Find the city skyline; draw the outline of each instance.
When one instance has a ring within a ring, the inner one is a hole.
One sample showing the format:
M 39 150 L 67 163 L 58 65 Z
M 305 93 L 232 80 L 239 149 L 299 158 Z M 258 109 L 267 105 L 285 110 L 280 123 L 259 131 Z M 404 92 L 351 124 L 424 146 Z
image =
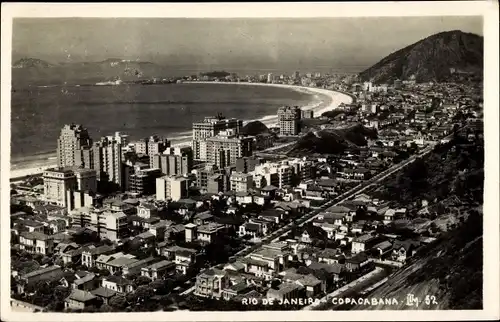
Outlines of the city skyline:
M 52 63 L 92 61 L 100 61 L 108 58 L 137 59 L 180 68 L 187 66 L 206 67 L 218 66 L 236 69 L 264 69 L 268 68 L 281 69 L 319 68 L 323 67 L 361 69 L 376 62 L 382 57 L 410 44 L 436 33 L 453 30 L 458 30 L 482 35 L 482 17 L 367 17 L 361 18 L 285 18 L 277 19 L 255 18 L 220 19 L 210 18 L 197 19 L 191 18 L 43 18 L 39 19 L 19 18 L 14 19 L 12 50 L 13 59 L 28 57 L 44 59 Z M 46 33 L 51 35 L 50 41 L 40 41 Z M 370 50 L 363 50 L 368 43 Z M 389 33 L 392 37 L 380 37 Z

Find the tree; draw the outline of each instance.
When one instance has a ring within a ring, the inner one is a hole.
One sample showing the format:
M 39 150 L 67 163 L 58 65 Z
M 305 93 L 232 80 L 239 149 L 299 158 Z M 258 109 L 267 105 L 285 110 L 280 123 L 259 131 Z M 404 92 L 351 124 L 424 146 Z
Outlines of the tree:
M 142 285 L 137 288 L 135 292 L 134 292 L 138 302 L 146 302 L 151 299 L 150 298 L 154 296 L 154 291 L 147 285 Z
M 120 295 L 115 295 L 109 299 L 108 304 L 110 306 L 114 309 L 118 311 L 121 311 L 125 309 L 128 305 L 127 300 L 124 296 Z
M 113 309 L 110 305 L 106 304 L 104 304 L 100 307 L 99 311 L 102 312 L 112 312 L 113 310 Z
M 139 276 L 134 282 L 134 287 L 136 287 L 136 288 L 143 285 L 147 285 L 151 283 L 151 279 L 147 277 L 143 276 Z

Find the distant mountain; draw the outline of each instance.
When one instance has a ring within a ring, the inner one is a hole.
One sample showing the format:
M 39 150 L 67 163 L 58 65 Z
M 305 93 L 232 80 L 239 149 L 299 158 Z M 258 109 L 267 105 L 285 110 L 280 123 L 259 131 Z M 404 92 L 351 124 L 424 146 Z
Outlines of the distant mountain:
M 168 72 L 162 67 L 150 62 L 144 61 L 129 60 L 116 58 L 110 58 L 103 61 L 91 62 L 62 62 L 54 65 L 38 59 L 29 58 L 20 60 L 13 65 L 14 70 L 12 76 L 13 83 L 22 86 L 27 84 L 36 85 L 63 84 L 92 84 L 98 82 L 113 80 L 119 78 L 125 81 L 141 80 L 164 77 L 168 76 Z M 45 67 L 53 67 L 48 69 Z
M 45 61 L 40 59 L 30 58 L 23 58 L 21 59 L 20 59 L 14 63 L 13 62 L 12 68 L 48 68 L 53 67 L 53 65 Z
M 453 69 L 457 72 L 461 72 L 470 73 L 476 75 L 481 75 L 483 66 L 483 37 L 470 33 L 465 33 L 458 30 L 454 30 L 433 35 L 397 51 L 389 55 L 371 67 L 359 74 L 360 81 L 372 81 L 378 83 L 389 82 L 396 79 L 407 80 L 414 79 L 418 82 L 433 81 L 443 81 L 449 79 L 454 73 Z
M 224 71 L 211 71 L 213 72 L 209 72 L 201 73 L 201 76 L 205 76 L 217 78 L 222 78 L 232 75 L 228 72 Z
M 259 121 L 252 121 L 243 126 L 243 127 L 240 132 L 243 134 L 248 135 L 254 136 L 259 134 L 268 133 L 270 132 L 268 127 L 266 125 Z
M 378 136 L 376 131 L 365 127 L 361 125 L 357 125 L 349 128 L 334 130 L 325 130 L 314 132 L 308 132 L 305 136 L 301 137 L 288 153 L 291 156 L 301 156 L 309 154 L 339 154 L 344 152 L 347 148 L 352 147 L 366 146 L 368 137 L 374 139 Z

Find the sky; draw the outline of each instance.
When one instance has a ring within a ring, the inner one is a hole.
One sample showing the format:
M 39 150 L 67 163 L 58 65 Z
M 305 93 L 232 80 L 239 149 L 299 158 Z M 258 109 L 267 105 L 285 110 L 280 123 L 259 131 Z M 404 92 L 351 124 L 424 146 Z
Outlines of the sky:
M 14 60 L 23 57 L 41 58 L 52 63 L 84 61 L 99 61 L 108 58 L 138 59 L 165 65 L 201 65 L 255 68 L 278 65 L 314 68 L 321 66 L 363 68 L 372 65 L 390 53 L 438 32 L 456 30 L 483 35 L 482 17 L 372 17 L 368 18 L 285 18 L 281 19 L 249 18 L 220 19 L 212 18 L 199 19 L 187 18 L 14 18 L 12 46 Z

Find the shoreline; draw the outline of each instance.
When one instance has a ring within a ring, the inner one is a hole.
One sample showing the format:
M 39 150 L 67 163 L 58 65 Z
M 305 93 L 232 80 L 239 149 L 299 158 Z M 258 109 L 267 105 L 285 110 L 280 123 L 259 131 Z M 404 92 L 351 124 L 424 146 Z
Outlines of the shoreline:
M 349 104 L 353 102 L 354 98 L 348 94 L 332 90 L 321 88 L 309 87 L 294 85 L 259 83 L 237 82 L 190 81 L 187 81 L 182 83 L 191 84 L 197 83 L 204 84 L 219 84 L 232 85 L 255 86 L 266 86 L 279 87 L 313 95 L 313 99 L 308 105 L 299 108 L 306 110 L 313 110 L 315 119 L 323 113 L 335 109 L 342 103 Z M 10 179 L 14 179 L 32 175 L 36 175 L 41 173 L 48 168 L 56 166 L 56 157 L 55 153 L 47 152 L 47 159 L 40 161 L 25 167 L 22 166 L 22 161 L 18 162 L 20 168 L 13 167 L 11 161 Z M 172 142 L 172 146 L 182 146 L 188 144 L 191 140 L 191 131 L 178 132 L 177 135 L 169 138 Z M 244 124 L 253 121 L 260 121 L 268 127 L 274 127 L 277 123 L 277 115 L 268 115 L 258 119 L 244 120 Z

